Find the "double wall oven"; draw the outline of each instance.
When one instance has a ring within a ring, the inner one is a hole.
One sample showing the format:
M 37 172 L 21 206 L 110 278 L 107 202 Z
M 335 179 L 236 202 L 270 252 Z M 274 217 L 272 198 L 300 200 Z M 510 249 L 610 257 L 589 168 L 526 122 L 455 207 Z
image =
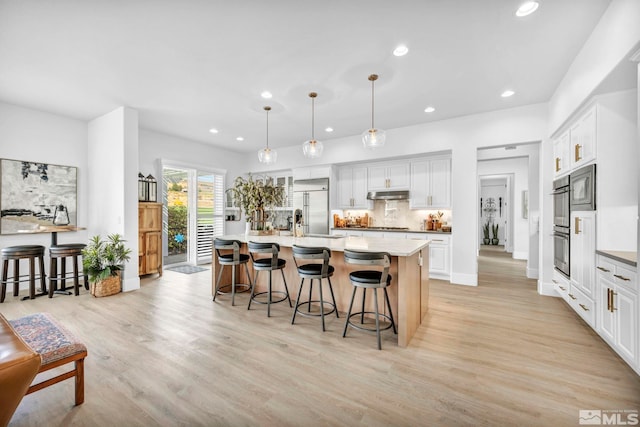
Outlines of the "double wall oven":
M 596 209 L 596 165 L 592 164 L 579 169 L 568 176 L 560 178 L 554 181 L 553 186 L 554 236 L 554 268 L 567 277 L 570 278 L 570 214 L 574 211 L 588 211 Z
M 553 205 L 554 231 L 553 235 L 554 243 L 554 268 L 568 278 L 570 275 L 570 178 L 568 176 L 555 180 L 553 184 Z

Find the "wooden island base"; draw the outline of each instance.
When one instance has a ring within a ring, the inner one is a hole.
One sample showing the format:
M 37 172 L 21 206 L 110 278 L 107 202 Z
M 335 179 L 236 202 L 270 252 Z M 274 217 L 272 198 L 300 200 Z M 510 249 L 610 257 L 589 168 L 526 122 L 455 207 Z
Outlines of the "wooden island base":
M 408 256 L 398 256 L 391 253 L 391 267 L 392 283 L 388 290 L 394 318 L 397 325 L 399 347 L 406 347 L 421 323 L 428 309 L 429 285 L 428 244 Z M 331 279 L 338 310 L 346 315 L 353 288 L 349 279 L 349 273 L 356 270 L 363 270 L 362 266 L 347 265 L 341 250 L 333 245 L 330 263 L 336 270 Z M 295 302 L 301 279 L 298 275 L 293 258 L 291 245 L 285 246 L 278 236 L 248 236 L 248 240 L 257 241 L 271 241 L 280 243 L 281 249 L 279 257 L 286 260 L 287 264 L 284 270 L 291 299 Z M 212 296 L 215 291 L 215 281 L 221 268 L 215 255 L 212 264 Z M 263 272 L 259 275 L 256 291 L 267 291 L 268 273 Z M 295 244 L 306 246 L 327 246 L 322 242 L 314 242 L 313 238 L 298 238 Z M 273 271 L 273 290 L 283 290 L 281 272 Z M 248 283 L 243 265 L 237 271 L 238 283 Z M 349 238 L 342 248 L 358 250 L 356 239 Z M 378 292 L 378 302 L 380 311 L 386 313 L 387 309 L 383 299 L 383 292 Z M 231 283 L 231 269 L 227 267 L 223 272 L 222 283 Z M 373 298 L 367 295 L 367 311 L 374 311 Z M 325 284 L 323 294 L 325 301 L 331 300 Z M 246 243 L 242 243 L 241 252 L 248 253 Z M 314 294 L 312 299 L 318 299 L 317 286 L 314 285 Z M 360 307 L 359 291 L 354 307 Z M 255 273 L 250 262 L 249 269 L 253 279 Z M 225 236 L 225 238 L 237 238 L 241 236 Z M 309 295 L 303 295 L 301 299 L 306 300 Z M 379 241 L 396 239 L 374 239 Z

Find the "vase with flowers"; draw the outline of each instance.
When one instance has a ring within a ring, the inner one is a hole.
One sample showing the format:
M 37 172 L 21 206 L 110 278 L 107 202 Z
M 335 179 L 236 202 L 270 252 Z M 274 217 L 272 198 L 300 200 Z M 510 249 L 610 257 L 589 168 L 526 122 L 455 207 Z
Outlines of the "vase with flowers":
M 268 215 L 266 211 L 275 207 L 283 204 L 284 198 L 284 188 L 280 186 L 275 185 L 272 179 L 267 178 L 261 179 L 254 179 L 250 173 L 246 178 L 239 176 L 235 178 L 233 187 L 231 187 L 234 203 L 241 208 L 245 215 L 247 222 L 251 224 L 251 230 L 256 231 L 261 231 L 265 230 L 265 225 Z

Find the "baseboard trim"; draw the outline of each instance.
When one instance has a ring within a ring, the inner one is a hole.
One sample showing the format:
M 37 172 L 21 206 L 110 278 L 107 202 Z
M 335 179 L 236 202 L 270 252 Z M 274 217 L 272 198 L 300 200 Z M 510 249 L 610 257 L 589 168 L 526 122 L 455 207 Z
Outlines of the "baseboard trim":
M 515 251 L 512 253 L 512 257 L 513 259 L 522 260 L 528 260 L 528 254 L 527 252 Z
M 538 283 L 538 292 L 540 295 L 556 297 L 560 297 L 560 296 L 556 291 L 554 288 L 553 284 L 549 283 L 545 283 L 539 280 Z
M 453 284 L 471 286 L 477 286 L 478 284 L 477 278 L 477 274 L 452 273 L 450 282 Z
M 532 279 L 538 279 L 538 269 L 536 268 L 528 268 L 527 266 L 526 272 L 527 278 Z
M 125 292 L 136 290 L 140 289 L 140 278 L 136 276 L 137 277 L 129 278 L 125 278 L 123 281 L 122 285 L 123 287 L 122 291 Z

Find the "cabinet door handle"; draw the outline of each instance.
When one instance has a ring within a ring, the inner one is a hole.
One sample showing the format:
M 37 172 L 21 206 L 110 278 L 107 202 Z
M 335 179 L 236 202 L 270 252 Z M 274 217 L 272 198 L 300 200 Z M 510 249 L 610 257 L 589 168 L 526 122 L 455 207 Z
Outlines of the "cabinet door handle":
M 580 155 L 580 151 L 582 147 L 582 145 L 578 144 L 576 144 L 574 148 L 574 157 L 576 162 L 581 160 L 582 158 Z
M 620 275 L 616 274 L 614 274 L 614 278 L 615 277 L 621 280 L 626 281 L 630 281 L 630 279 Z
M 555 171 L 558 172 L 560 171 L 560 160 L 562 160 L 558 157 L 556 157 L 555 160 Z
M 614 296 L 618 294 L 612 290 L 611 291 L 611 307 L 610 311 L 613 313 L 615 311 L 617 311 L 617 308 L 615 308 Z
M 580 219 L 579 217 L 575 217 L 574 224 L 574 231 L 576 235 L 580 234 L 580 229 L 579 227 L 580 223 Z
M 611 289 L 609 288 L 607 288 L 607 311 L 611 311 Z
M 577 298 L 573 295 L 569 293 L 568 295 L 572 300 L 576 300 Z
M 607 269 L 599 266 L 596 267 L 596 268 L 604 272 L 609 272 L 611 271 Z
M 590 310 L 583 304 L 579 303 L 579 305 L 583 310 L 588 311 Z
M 559 286 L 559 287 L 562 291 L 566 291 L 566 288 L 562 286 Z
M 552 279 L 552 283 L 557 284 L 559 283 L 554 279 Z

